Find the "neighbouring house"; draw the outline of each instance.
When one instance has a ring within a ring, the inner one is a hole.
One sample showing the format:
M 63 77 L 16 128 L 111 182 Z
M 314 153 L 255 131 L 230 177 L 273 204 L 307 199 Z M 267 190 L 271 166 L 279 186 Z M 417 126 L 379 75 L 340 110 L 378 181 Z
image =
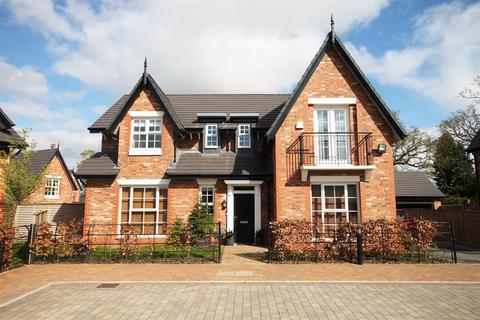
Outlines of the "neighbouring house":
M 123 96 L 94 123 L 89 128 L 89 132 L 102 134 L 102 150 L 82 163 L 76 172 L 86 183 L 84 222 L 88 224 L 154 224 L 155 228 L 144 228 L 142 233 L 160 236 L 163 224 L 172 223 L 179 217 L 185 220 L 197 202 L 205 202 L 214 216 L 226 229 L 234 232 L 236 243 L 253 243 L 257 232 L 265 228 L 269 221 L 285 219 L 303 219 L 321 223 L 330 231 L 342 223 L 380 217 L 394 219 L 396 214 L 394 173 L 392 145 L 407 134 L 362 72 L 332 28 L 324 42 L 291 94 L 165 94 L 146 68 L 130 93 Z M 117 226 L 112 226 L 112 231 L 117 233 Z
M 12 147 L 25 142 L 23 139 L 14 129 L 15 124 L 6 114 L 0 106 L 0 157 L 0 161 L 7 161 L 5 155 L 9 152 Z M 5 184 L 4 177 L 5 173 L 3 172 L 4 168 L 2 164 L 0 167 L 0 224 L 3 220 L 4 214 L 5 188 Z
M 469 146 L 466 151 L 472 154 L 474 158 L 476 177 L 477 185 L 477 193 L 480 193 L 480 129 L 476 134 L 474 138 L 472 140 Z
M 84 207 L 80 200 L 80 189 L 77 179 L 71 174 L 57 145 L 53 144 L 47 149 L 34 151 L 30 154 L 29 163 L 30 161 L 29 172 L 40 175 L 43 171 L 44 179 L 23 204 L 18 207 L 15 218 L 15 225 L 19 226 L 34 223 L 40 223 L 46 221 L 50 223 L 64 222 L 74 219 L 82 219 Z M 20 153 L 16 158 L 22 158 L 24 153 Z
M 441 201 L 445 196 L 424 172 L 412 171 L 395 171 L 395 179 L 396 203 L 397 209 L 420 208 L 438 209 L 441 205 Z

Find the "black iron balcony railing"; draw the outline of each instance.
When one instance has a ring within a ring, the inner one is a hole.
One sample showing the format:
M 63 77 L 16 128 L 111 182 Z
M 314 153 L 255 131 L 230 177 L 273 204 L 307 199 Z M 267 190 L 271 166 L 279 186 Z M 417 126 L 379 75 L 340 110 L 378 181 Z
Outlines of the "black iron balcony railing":
M 366 166 L 371 164 L 372 146 L 372 134 L 367 132 L 314 132 L 310 133 L 304 133 L 288 148 L 287 153 L 298 159 L 298 163 L 302 166 L 339 166 L 343 165 Z

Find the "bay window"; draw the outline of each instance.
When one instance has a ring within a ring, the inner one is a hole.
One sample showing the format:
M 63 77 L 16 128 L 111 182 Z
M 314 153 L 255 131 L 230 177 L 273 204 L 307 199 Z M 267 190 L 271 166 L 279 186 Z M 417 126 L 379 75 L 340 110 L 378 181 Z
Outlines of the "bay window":
M 120 224 L 132 226 L 134 233 L 144 235 L 153 235 L 164 234 L 167 220 L 167 189 L 161 189 L 157 187 L 123 187 L 121 190 L 121 205 Z
M 314 223 L 322 225 L 323 230 L 327 235 L 334 236 L 340 224 L 352 223 L 355 224 L 359 223 L 358 184 L 321 184 L 311 186 L 312 204 L 312 219 Z

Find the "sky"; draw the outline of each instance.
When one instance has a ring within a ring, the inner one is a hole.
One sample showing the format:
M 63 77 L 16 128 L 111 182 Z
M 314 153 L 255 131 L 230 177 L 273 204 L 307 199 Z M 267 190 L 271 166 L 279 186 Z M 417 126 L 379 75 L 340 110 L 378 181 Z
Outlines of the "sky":
M 348 1 L 288 0 L 142 0 L 132 1 L 110 0 L 85 1 L 71 0 L 0 0 L 0 105 L 16 124 L 16 129 L 29 128 L 38 148 L 46 148 L 52 143 L 58 143 L 69 166 L 74 166 L 80 159 L 79 153 L 86 149 L 100 150 L 101 134 L 89 134 L 87 128 L 124 93 L 128 93 L 142 74 L 144 57 L 148 57 L 148 70 L 166 93 L 290 93 L 330 30 L 330 13 L 335 17 L 335 30 L 389 107 L 398 112 L 403 124 L 434 132 L 437 124 L 455 110 L 468 104 L 459 94 L 480 72 L 480 1 L 382 0 Z

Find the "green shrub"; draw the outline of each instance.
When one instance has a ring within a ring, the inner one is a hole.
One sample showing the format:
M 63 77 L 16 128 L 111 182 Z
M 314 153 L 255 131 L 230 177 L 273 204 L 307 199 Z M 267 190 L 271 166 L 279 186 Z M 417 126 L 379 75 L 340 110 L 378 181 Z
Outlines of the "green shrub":
M 191 234 L 194 240 L 203 239 L 211 237 L 214 233 L 215 228 L 214 219 L 213 215 L 208 212 L 208 206 L 198 202 L 192 210 L 188 218 L 188 221 L 190 225 Z

